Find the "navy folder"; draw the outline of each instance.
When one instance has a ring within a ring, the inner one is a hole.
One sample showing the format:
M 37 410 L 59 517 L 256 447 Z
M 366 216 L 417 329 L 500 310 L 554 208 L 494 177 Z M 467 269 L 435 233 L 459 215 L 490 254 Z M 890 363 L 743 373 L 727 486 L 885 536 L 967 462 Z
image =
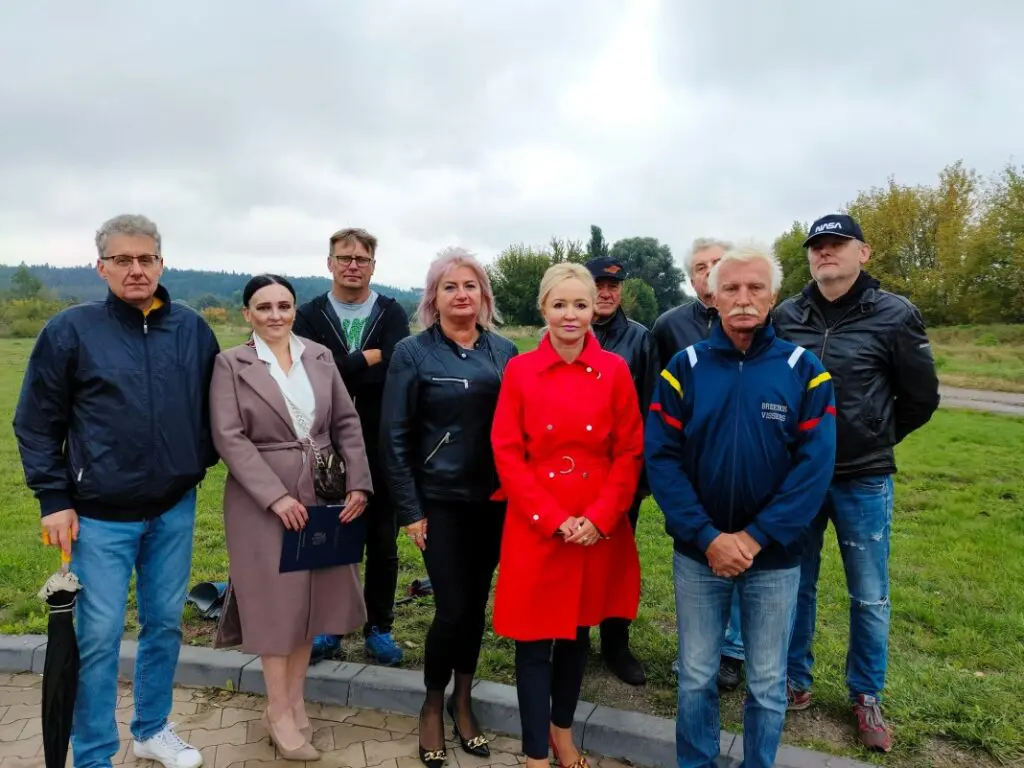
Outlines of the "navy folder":
M 308 519 L 306 527 L 299 531 L 284 530 L 280 567 L 280 573 L 327 568 L 360 563 L 363 558 L 366 530 L 366 518 L 364 514 L 344 525 L 338 518 L 343 508 L 339 505 L 307 506 Z

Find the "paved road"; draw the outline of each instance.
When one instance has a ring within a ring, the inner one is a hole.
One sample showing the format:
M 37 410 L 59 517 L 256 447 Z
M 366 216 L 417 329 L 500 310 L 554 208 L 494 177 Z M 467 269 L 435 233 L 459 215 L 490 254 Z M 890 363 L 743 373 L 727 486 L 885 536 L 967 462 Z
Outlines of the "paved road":
M 1024 394 L 977 390 L 944 386 L 940 386 L 941 407 L 972 409 L 1019 416 L 1024 416 Z

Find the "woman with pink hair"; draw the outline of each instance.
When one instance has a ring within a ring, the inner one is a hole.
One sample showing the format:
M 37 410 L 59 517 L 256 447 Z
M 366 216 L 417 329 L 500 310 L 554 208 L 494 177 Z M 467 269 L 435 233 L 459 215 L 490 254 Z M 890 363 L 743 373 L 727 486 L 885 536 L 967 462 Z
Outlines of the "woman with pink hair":
M 499 485 L 489 435 L 506 364 L 518 353 L 514 344 L 493 331 L 499 317 L 487 273 L 473 255 L 461 248 L 448 248 L 431 263 L 418 313 L 424 330 L 399 342 L 394 349 L 384 390 L 381 437 L 386 479 L 393 496 L 399 522 L 421 552 L 435 593 L 435 615 L 427 635 L 424 664 L 426 694 L 419 721 L 419 758 L 429 768 L 439 768 L 446 760 L 444 729 L 444 692 L 454 672 L 454 692 L 446 707 L 454 722 L 455 735 L 465 752 L 482 758 L 489 755 L 488 743 L 472 713 L 471 690 L 484 630 L 486 604 L 499 555 L 505 504 L 491 500 Z

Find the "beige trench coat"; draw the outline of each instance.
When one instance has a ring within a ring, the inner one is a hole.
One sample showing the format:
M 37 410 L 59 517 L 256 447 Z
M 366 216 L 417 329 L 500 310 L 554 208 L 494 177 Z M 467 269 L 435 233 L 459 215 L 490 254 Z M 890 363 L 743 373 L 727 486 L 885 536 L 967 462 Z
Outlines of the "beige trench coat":
M 269 506 L 287 493 L 306 505 L 316 504 L 310 449 L 298 442 L 281 389 L 250 343 L 222 352 L 216 359 L 211 386 L 210 406 L 213 441 L 229 472 L 224 495 L 224 515 L 229 563 L 229 587 L 218 630 L 216 647 L 240 646 L 244 652 L 262 655 L 286 655 L 319 634 L 345 635 L 363 626 L 367 617 L 356 565 L 311 571 L 279 573 L 284 525 Z M 318 448 L 332 443 L 346 464 L 348 490 L 373 491 L 359 418 L 328 348 L 304 339 L 305 349 L 301 358 L 315 396 L 315 417 L 311 435 Z

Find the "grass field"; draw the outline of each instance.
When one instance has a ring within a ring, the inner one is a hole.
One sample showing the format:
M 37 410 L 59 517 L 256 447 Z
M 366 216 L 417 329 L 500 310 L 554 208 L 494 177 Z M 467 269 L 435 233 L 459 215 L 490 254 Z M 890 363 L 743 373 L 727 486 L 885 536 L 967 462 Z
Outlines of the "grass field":
M 830 533 L 821 581 L 814 708 L 788 717 L 786 741 L 865 760 L 903 767 L 1003 765 L 1024 758 L 1024 556 L 1024 420 L 973 413 L 940 411 L 930 424 L 899 447 L 892 569 L 893 624 L 886 711 L 895 729 L 896 751 L 883 760 L 860 751 L 853 740 L 843 680 L 848 604 L 837 548 Z M 650 500 L 642 511 L 638 540 L 643 562 L 643 600 L 633 634 L 634 650 L 646 662 L 650 683 L 639 691 L 617 683 L 594 659 L 585 684 L 584 699 L 673 716 L 675 696 L 670 666 L 676 652 L 670 547 L 658 509 Z M 47 614 L 33 594 L 58 563 L 55 553 L 40 546 L 38 508 L 25 486 L 15 443 L 9 426 L 0 440 L 0 480 L 5 500 L 0 555 L 0 633 L 45 632 Z M 225 579 L 227 566 L 220 509 L 225 470 L 218 465 L 200 489 L 193 581 Z M 30 341 L 0 340 L 0 420 L 10 425 Z M 418 666 L 432 610 L 430 600 L 399 607 L 396 637 L 405 645 L 408 666 Z M 480 664 L 480 676 L 502 682 L 513 682 L 513 645 L 488 631 Z M 400 590 L 425 572 L 419 555 L 402 536 Z M 208 644 L 215 626 L 187 611 L 185 622 L 189 643 Z M 723 727 L 740 730 L 742 696 L 733 694 L 723 698 Z M 362 659 L 361 642 L 346 644 L 349 659 Z M 535 335 L 513 333 L 524 350 L 535 343 Z M 224 344 L 235 343 L 242 337 L 237 331 L 224 334 Z M 136 629 L 133 606 L 125 628 L 129 635 Z

